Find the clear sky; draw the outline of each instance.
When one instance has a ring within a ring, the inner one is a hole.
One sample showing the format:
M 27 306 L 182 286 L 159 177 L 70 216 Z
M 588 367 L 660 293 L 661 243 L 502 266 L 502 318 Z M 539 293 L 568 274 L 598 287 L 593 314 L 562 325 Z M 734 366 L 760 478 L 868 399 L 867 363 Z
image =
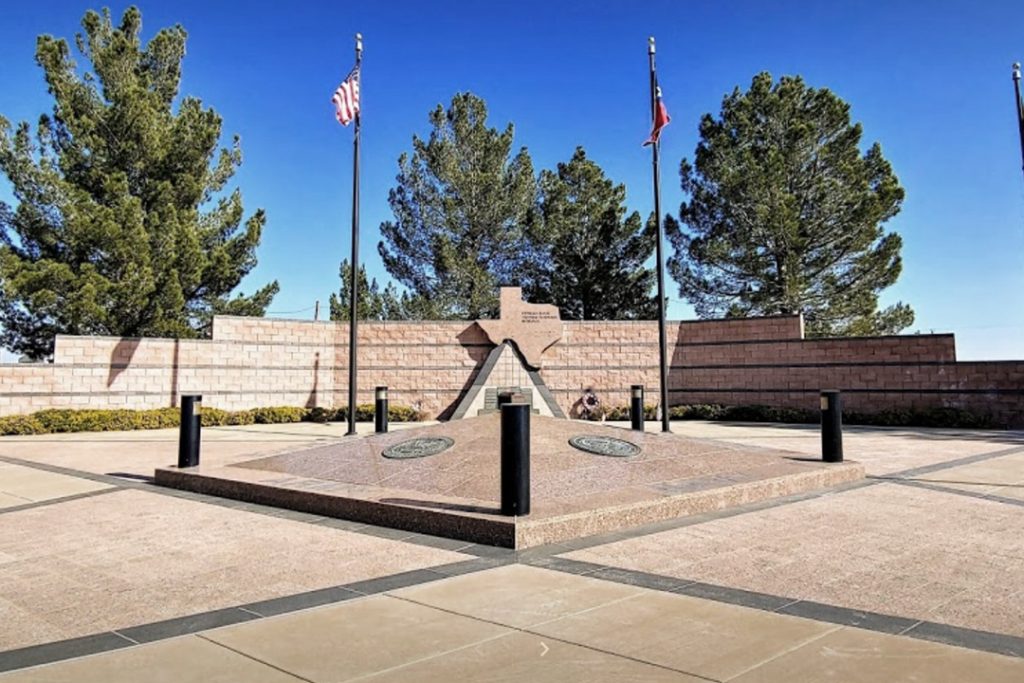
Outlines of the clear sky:
M 915 331 L 956 332 L 960 359 L 1024 358 L 1024 186 L 1010 75 L 1011 62 L 1024 59 L 1024 33 L 1018 1 L 773 2 L 472 1 L 307 2 L 141 1 L 145 39 L 164 26 L 181 23 L 189 34 L 182 89 L 223 115 L 225 134 L 240 134 L 245 161 L 235 178 L 250 212 L 260 206 L 269 213 L 257 268 L 242 285 L 247 292 L 274 278 L 282 285 L 270 314 L 311 318 L 313 303 L 339 288 L 338 265 L 350 245 L 351 132 L 335 122 L 329 97 L 353 64 L 353 33 L 364 34 L 361 257 L 373 277 L 388 280 L 376 252 L 379 224 L 391 216 L 386 195 L 394 183 L 399 153 L 409 149 L 413 133 L 428 134 L 427 112 L 459 91 L 472 91 L 488 101 L 492 126 L 515 122 L 517 146 L 526 145 L 538 170 L 568 159 L 578 144 L 616 181 L 626 183 L 629 206 L 645 215 L 652 209 L 649 152 L 639 146 L 649 130 L 646 40 L 657 36 L 659 78 L 673 123 L 663 132 L 663 208 L 675 213 L 681 200 L 678 161 L 694 152 L 700 115 L 719 111 L 722 96 L 737 86 L 745 89 L 758 71 L 802 76 L 812 87 L 828 87 L 851 104 L 853 118 L 863 124 L 865 145 L 878 140 L 907 192 L 903 211 L 886 226 L 904 236 L 904 273 L 882 302 L 902 300 L 916 309 Z M 34 120 L 52 105 L 33 55 L 38 33 L 72 38 L 88 5 L 80 0 L 6 2 L 0 27 L 0 113 L 12 120 Z M 670 279 L 670 319 L 693 317 Z M 127 4 L 110 4 L 116 20 Z M 0 198 L 10 200 L 9 190 L 0 179 Z

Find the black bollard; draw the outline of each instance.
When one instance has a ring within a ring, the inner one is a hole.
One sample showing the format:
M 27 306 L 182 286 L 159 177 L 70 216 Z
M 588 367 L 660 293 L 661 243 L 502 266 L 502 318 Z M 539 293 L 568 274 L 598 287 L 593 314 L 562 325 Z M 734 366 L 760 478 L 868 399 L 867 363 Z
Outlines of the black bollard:
M 179 436 L 178 468 L 184 468 L 198 466 L 200 457 L 201 423 L 201 409 L 202 395 L 181 395 L 181 414 Z
M 842 410 L 841 395 L 838 390 L 822 390 L 820 399 L 821 415 L 822 459 L 826 462 L 843 462 L 842 434 Z
M 388 390 L 387 386 L 377 386 L 375 389 L 375 410 L 374 414 L 375 420 L 375 433 L 388 433 Z
M 630 409 L 631 423 L 631 429 L 639 431 L 644 431 L 644 385 L 635 384 L 631 386 L 631 405 Z
M 531 405 L 523 403 L 505 403 L 501 408 L 501 514 L 509 516 L 522 516 L 530 513 L 530 425 Z
M 506 390 L 502 391 L 499 391 L 497 395 L 497 406 L 499 410 L 504 405 L 512 402 L 515 396 L 515 392 L 510 390 Z

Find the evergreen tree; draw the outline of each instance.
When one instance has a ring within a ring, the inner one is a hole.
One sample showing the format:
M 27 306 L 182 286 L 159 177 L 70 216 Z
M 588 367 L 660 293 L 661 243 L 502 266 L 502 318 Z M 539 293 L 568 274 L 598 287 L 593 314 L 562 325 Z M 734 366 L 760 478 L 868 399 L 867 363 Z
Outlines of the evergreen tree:
M 684 297 L 690 300 L 701 317 L 788 314 L 803 312 L 810 335 L 864 335 L 896 333 L 913 323 L 913 310 L 902 302 L 879 311 L 878 292 L 895 283 L 901 271 L 901 239 L 896 233 L 883 233 L 882 225 L 899 212 L 905 194 L 877 142 L 861 153 L 861 124 L 850 124 L 849 105 L 828 90 L 810 88 L 798 77 L 783 77 L 775 84 L 767 72 L 756 75 L 748 92 L 736 91 L 724 98 L 720 116 L 704 115 L 694 165 L 684 158 L 681 165 L 682 190 L 691 198 L 681 206 L 680 215 L 685 231 L 672 219 L 665 226 L 676 251 L 668 266 Z
M 401 154 L 396 186 L 388 195 L 395 220 L 381 224 L 382 240 L 377 248 L 389 273 L 409 290 L 423 317 L 438 319 L 478 319 L 497 314 L 499 285 L 524 285 L 530 256 L 526 230 L 529 214 L 535 208 L 536 186 L 531 160 L 525 148 L 510 158 L 514 129 L 511 123 L 502 131 L 487 127 L 485 101 L 470 93 L 455 94 L 447 111 L 440 104 L 428 117 L 433 128 L 427 141 L 414 135 L 412 154 Z
M 583 147 L 578 147 L 568 163 L 559 163 L 555 172 L 544 170 L 540 177 L 542 221 L 532 233 L 542 255 L 535 299 L 558 305 L 563 320 L 655 319 L 657 315 L 657 297 L 651 293 L 657 273 L 644 265 L 655 251 L 656 232 L 652 221 L 645 227 L 637 211 L 626 216 L 624 185 L 614 185 L 596 163 L 588 159 Z
M 86 12 L 75 44 L 93 70 L 79 75 L 67 41 L 44 35 L 37 40 L 36 57 L 55 102 L 52 116 L 41 116 L 34 137 L 27 121 L 14 128 L 0 117 L 0 170 L 10 181 L 17 206 L 0 205 L 0 340 L 9 348 L 38 359 L 51 353 L 54 334 L 193 337 L 206 331 L 215 313 L 261 315 L 279 287 L 273 282 L 250 296 L 228 296 L 256 263 L 255 253 L 266 217 L 261 209 L 244 221 L 240 191 L 224 191 L 242 157 L 237 136 L 229 148 L 218 150 L 222 119 L 193 96 L 177 98 L 187 33 L 180 25 L 159 31 L 144 47 L 140 44 L 141 14 L 131 6 L 115 27 L 108 12 Z
M 358 299 L 357 317 L 361 320 L 407 320 L 415 312 L 406 309 L 413 307 L 407 294 L 399 295 L 393 283 L 389 283 L 384 289 L 379 288 L 376 278 L 368 282 L 365 266 L 360 266 L 357 295 Z M 339 271 L 342 283 L 339 293 L 330 295 L 329 303 L 331 320 L 346 322 L 350 321 L 350 310 L 351 264 L 346 258 L 341 264 Z

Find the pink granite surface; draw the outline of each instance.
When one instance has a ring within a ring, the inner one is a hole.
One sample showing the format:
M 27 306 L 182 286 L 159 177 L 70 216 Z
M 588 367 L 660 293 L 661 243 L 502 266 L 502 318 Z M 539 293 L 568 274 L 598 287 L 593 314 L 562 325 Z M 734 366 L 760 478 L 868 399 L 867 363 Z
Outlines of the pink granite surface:
M 1024 507 L 947 493 L 892 484 L 880 484 L 573 552 L 568 558 L 792 598 L 1024 637 Z
M 167 468 L 156 471 L 158 483 L 477 541 L 523 547 L 636 526 L 641 524 L 849 482 L 863 477 L 863 469 L 855 463 L 828 465 L 793 453 L 668 434 L 633 432 L 591 423 L 533 416 L 531 427 L 531 515 L 519 519 L 500 516 L 500 415 L 489 415 L 397 433 L 369 436 L 236 463 L 183 471 Z M 414 437 L 443 435 L 453 439 L 456 445 L 443 453 L 423 458 L 395 460 L 381 456 L 385 448 Z M 571 448 L 567 439 L 578 434 L 597 434 L 630 441 L 642 449 L 640 454 L 626 458 L 600 456 Z

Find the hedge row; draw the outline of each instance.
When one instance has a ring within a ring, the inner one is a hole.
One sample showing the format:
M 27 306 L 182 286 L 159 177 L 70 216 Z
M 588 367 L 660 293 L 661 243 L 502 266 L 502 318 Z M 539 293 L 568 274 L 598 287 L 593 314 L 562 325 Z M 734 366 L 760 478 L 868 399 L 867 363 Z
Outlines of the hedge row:
M 0 417 L 0 435 L 25 435 L 70 432 L 103 431 L 124 431 L 178 427 L 180 420 L 180 408 L 162 408 L 150 410 L 93 410 L 49 409 L 26 415 Z M 319 422 L 346 421 L 348 414 L 347 407 L 333 408 L 266 407 L 240 411 L 228 411 L 204 406 L 201 416 L 203 426 L 214 426 L 291 423 L 304 421 Z M 389 422 L 411 422 L 425 420 L 425 415 L 405 406 L 389 405 Z M 356 410 L 356 421 L 373 421 L 373 404 L 359 404 Z
M 989 428 L 998 426 L 991 416 L 955 408 L 932 408 L 921 410 L 890 409 L 874 413 L 844 412 L 843 423 L 854 425 L 906 427 Z M 730 406 L 715 404 L 676 405 L 669 409 L 670 420 L 694 420 L 815 424 L 820 420 L 820 411 L 792 408 L 784 408 L 760 405 Z M 616 406 L 591 413 L 590 420 L 601 420 L 625 421 L 630 419 L 628 406 Z M 656 406 L 648 404 L 644 406 L 645 420 L 656 420 Z

